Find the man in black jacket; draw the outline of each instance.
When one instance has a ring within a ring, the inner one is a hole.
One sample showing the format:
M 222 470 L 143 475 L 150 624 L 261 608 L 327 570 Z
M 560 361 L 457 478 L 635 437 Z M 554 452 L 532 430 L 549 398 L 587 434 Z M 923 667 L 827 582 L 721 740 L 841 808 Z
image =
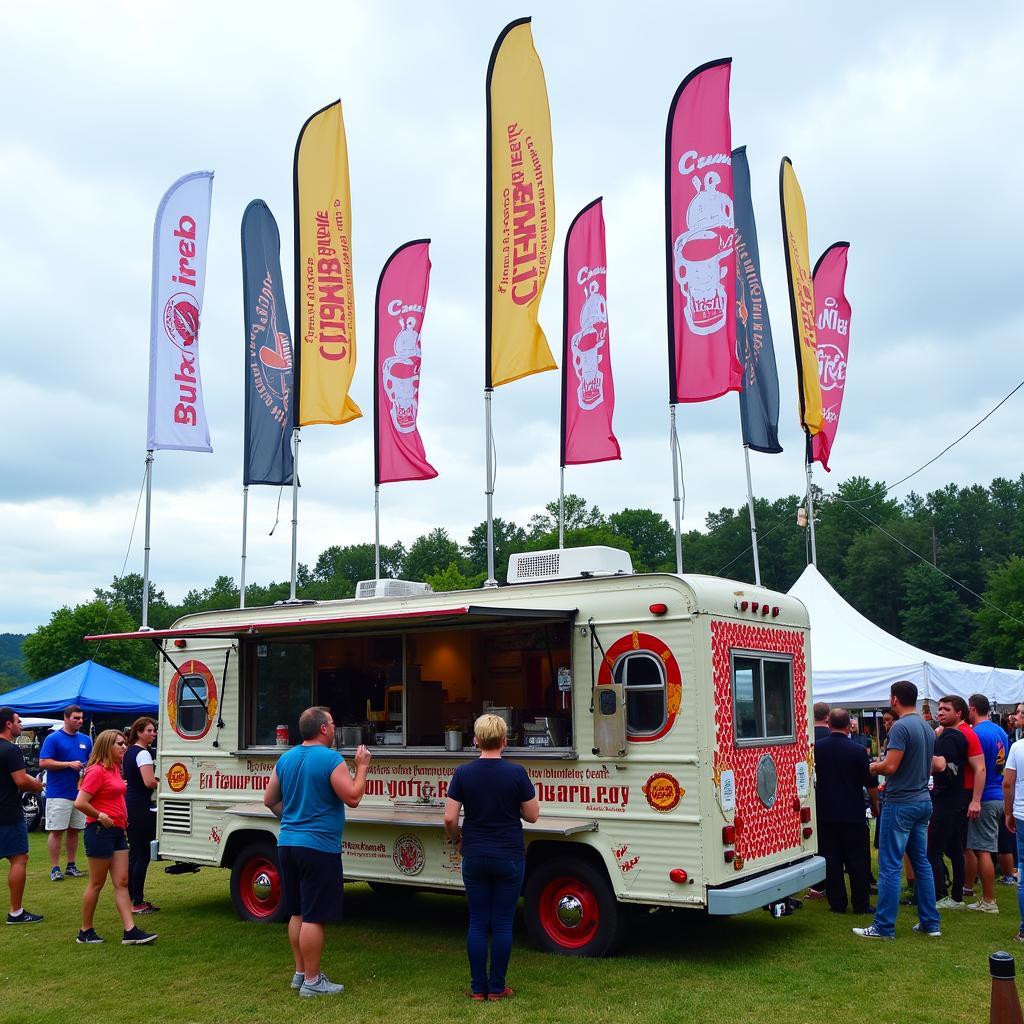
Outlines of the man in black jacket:
M 866 788 L 874 816 L 878 814 L 877 779 L 868 772 L 869 758 L 866 750 L 850 738 L 850 715 L 844 708 L 833 708 L 829 715 L 830 735 L 815 743 L 816 807 L 820 851 L 826 862 L 826 895 L 832 912 L 843 913 L 848 908 L 844 871 L 850 875 L 850 900 L 854 914 L 866 914 L 874 912 L 869 903 L 870 868 L 864 796 Z

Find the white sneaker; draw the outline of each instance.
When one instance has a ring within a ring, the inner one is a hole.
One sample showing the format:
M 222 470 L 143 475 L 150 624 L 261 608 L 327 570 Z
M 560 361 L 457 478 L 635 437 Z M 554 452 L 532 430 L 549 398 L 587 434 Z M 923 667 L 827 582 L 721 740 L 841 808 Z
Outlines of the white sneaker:
M 993 901 L 982 899 L 978 901 L 967 905 L 967 909 L 973 911 L 995 914 L 999 914 L 999 909 L 997 903 Z
M 299 990 L 299 996 L 309 998 L 325 995 L 338 995 L 344 992 L 344 985 L 332 982 L 321 972 L 317 979 L 311 983 L 304 980 Z
M 966 909 L 966 905 L 964 901 L 955 901 L 951 896 L 947 896 L 937 901 L 936 908 L 940 910 L 962 910 Z
M 878 939 L 892 941 L 895 937 L 884 935 L 877 930 L 873 924 L 863 928 L 853 928 L 852 933 L 859 937 L 869 939 Z
M 926 930 L 919 922 L 913 925 L 912 930 L 919 933 L 926 934 L 930 937 L 941 937 L 941 932 L 939 929 L 931 930 Z

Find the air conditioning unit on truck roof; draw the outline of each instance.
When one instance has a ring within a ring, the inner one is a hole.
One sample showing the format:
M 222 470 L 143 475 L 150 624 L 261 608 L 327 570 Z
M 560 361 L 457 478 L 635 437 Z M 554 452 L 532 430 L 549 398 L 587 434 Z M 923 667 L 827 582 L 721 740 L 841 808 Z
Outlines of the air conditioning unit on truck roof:
M 560 580 L 598 576 L 632 575 L 633 569 L 630 556 L 627 552 L 605 546 L 587 546 L 578 548 L 560 549 L 514 554 L 509 559 L 508 584 Z
M 356 599 L 407 597 L 413 597 L 433 593 L 432 587 L 427 583 L 393 579 L 359 580 L 355 595 Z

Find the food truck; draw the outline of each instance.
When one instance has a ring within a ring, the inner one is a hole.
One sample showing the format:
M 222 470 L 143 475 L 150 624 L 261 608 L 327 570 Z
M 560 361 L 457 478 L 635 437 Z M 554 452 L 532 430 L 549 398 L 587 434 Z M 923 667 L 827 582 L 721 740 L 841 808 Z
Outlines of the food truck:
M 330 708 L 343 754 L 366 742 L 373 754 L 362 803 L 347 811 L 342 846 L 346 881 L 365 881 L 383 895 L 410 890 L 461 891 L 460 853 L 446 837 L 441 821 L 448 783 L 457 766 L 474 757 L 472 723 L 484 710 L 504 717 L 509 729 L 508 758 L 523 765 L 536 786 L 542 816 L 524 827 L 527 862 L 523 896 L 525 926 L 540 949 L 578 955 L 607 955 L 623 937 L 633 908 L 675 908 L 728 916 L 763 907 L 781 917 L 795 905 L 791 897 L 824 878 L 824 861 L 815 851 L 809 616 L 800 601 L 763 588 L 704 575 L 635 574 L 626 552 L 596 547 L 512 555 L 507 586 L 434 594 L 427 585 L 387 579 L 360 583 L 356 598 L 189 614 L 165 630 L 127 634 L 155 641 L 161 654 L 156 855 L 165 860 L 229 868 L 232 901 L 240 917 L 256 921 L 282 920 L 275 819 L 261 801 L 278 755 L 300 741 L 296 722 L 302 710 L 316 704 Z

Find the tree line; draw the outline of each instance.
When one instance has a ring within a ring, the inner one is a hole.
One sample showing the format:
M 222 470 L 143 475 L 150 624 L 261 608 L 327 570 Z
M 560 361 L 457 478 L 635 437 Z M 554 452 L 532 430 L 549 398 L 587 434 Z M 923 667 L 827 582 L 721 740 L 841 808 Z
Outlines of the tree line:
M 997 478 L 988 486 L 947 486 L 923 496 L 913 493 L 901 500 L 889 496 L 884 483 L 853 476 L 828 493 L 814 489 L 818 569 L 849 603 L 883 629 L 936 654 L 1005 667 L 1024 666 L 1024 473 L 1016 480 Z M 83 635 L 131 631 L 141 622 L 142 577 L 129 573 L 95 589 L 94 600 L 53 612 L 50 622 L 23 639 L 23 675 L 36 680 L 91 658 L 125 673 L 155 681 L 156 657 L 148 645 L 124 641 L 85 645 Z M 627 550 L 637 571 L 675 571 L 674 531 L 665 516 L 647 509 L 626 508 L 607 515 L 575 494 L 565 497 L 565 546 L 602 544 Z M 381 576 L 429 582 L 437 592 L 480 587 L 486 576 L 486 523 L 479 523 L 462 545 L 440 526 L 418 537 L 407 547 L 400 543 L 381 546 Z M 754 575 L 747 506 L 710 512 L 703 530 L 689 530 L 682 537 L 684 572 L 727 576 L 752 583 Z M 791 495 L 772 501 L 755 499 L 762 584 L 782 592 L 789 589 L 809 562 L 809 533 L 796 522 L 804 497 Z M 375 577 L 373 543 L 328 546 L 312 565 L 297 566 L 297 595 L 304 599 L 324 600 L 353 597 L 357 582 Z M 511 553 L 558 547 L 558 502 L 553 501 L 523 525 L 498 518 L 494 522 L 495 566 L 502 583 Z M 184 614 L 239 606 L 239 589 L 233 576 L 219 575 L 208 587 L 191 590 L 176 604 L 151 582 L 148 616 L 150 626 L 164 629 Z M 268 605 L 289 597 L 288 580 L 246 585 L 246 606 Z M 0 686 L 10 682 L 10 673 L 0 675 Z

